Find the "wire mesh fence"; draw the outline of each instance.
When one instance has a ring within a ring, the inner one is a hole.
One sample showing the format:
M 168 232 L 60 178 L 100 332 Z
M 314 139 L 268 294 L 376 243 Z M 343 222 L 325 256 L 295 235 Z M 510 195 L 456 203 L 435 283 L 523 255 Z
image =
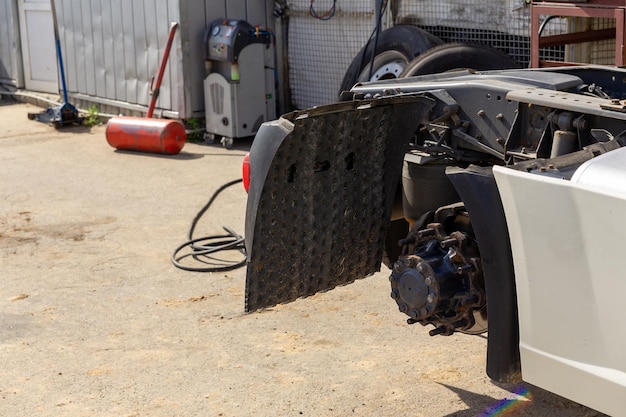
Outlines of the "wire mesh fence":
M 292 107 L 305 108 L 336 101 L 344 74 L 351 62 L 372 36 L 377 22 L 377 6 L 381 5 L 381 0 L 289 0 L 286 5 L 288 27 L 289 87 Z M 447 43 L 456 42 L 478 43 L 488 45 L 504 52 L 524 67 L 528 66 L 530 59 L 530 5 L 528 0 L 446 0 L 437 2 L 426 0 L 383 0 L 385 6 L 381 30 L 396 25 L 414 25 L 429 32 Z M 539 51 L 541 60 L 585 62 L 610 65 L 614 60 L 614 41 L 607 40 L 566 46 L 562 45 L 543 48 Z M 612 19 L 576 19 L 544 16 L 542 20 L 542 35 L 561 34 L 587 28 L 594 29 L 615 27 Z

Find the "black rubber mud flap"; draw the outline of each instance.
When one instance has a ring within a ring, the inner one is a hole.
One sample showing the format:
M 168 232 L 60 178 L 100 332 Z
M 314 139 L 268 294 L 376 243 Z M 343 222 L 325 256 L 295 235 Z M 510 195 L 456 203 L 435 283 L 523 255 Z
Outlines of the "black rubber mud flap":
M 457 190 L 469 213 L 474 231 L 478 242 L 486 287 L 487 299 L 488 324 L 487 365 L 486 370 L 489 377 L 496 381 L 504 383 L 513 383 L 521 381 L 521 366 L 519 348 L 519 329 L 514 267 L 507 224 L 503 207 L 491 167 L 480 167 L 472 165 L 465 169 L 451 167 L 446 170 L 446 174 Z
M 250 154 L 251 181 L 246 214 L 246 245 L 248 256 L 245 310 L 249 312 L 315 294 L 372 274 L 380 269 L 386 231 L 389 224 L 393 200 L 401 173 L 403 158 L 412 135 L 434 104 L 430 99 L 420 96 L 398 96 L 368 100 L 343 102 L 288 114 L 276 121 L 263 124 L 256 136 Z

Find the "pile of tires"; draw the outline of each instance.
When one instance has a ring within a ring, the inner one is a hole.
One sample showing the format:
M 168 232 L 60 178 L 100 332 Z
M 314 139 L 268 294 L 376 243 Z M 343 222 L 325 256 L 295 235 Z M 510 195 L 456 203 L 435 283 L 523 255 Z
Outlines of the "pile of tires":
M 351 89 L 357 82 L 375 81 L 399 77 L 409 63 L 416 57 L 435 46 L 443 44 L 441 40 L 428 32 L 411 25 L 398 25 L 381 32 L 376 43 L 372 38 L 355 57 L 346 71 L 339 91 L 345 91 Z
M 501 51 L 484 44 L 464 43 L 445 43 L 440 39 L 425 30 L 409 25 L 398 25 L 381 32 L 376 43 L 372 38 L 355 57 L 346 71 L 340 87 L 340 92 L 350 90 L 356 83 L 431 74 L 460 69 L 487 70 L 521 68 L 520 64 Z

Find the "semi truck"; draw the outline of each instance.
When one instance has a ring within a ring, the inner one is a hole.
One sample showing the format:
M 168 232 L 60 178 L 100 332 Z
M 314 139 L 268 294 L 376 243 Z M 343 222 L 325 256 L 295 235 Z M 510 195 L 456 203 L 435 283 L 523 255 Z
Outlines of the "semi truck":
M 390 269 L 390 298 L 409 325 L 428 326 L 430 335 L 440 337 L 459 332 L 474 335 L 487 333 L 487 375 L 496 382 L 525 381 L 612 416 L 626 415 L 626 333 L 622 326 L 625 310 L 626 277 L 622 264 L 626 200 L 626 68 L 587 65 L 532 69 L 510 69 L 486 71 L 460 70 L 355 84 L 334 103 L 291 112 L 261 126 L 250 148 L 245 234 L 247 253 L 246 311 L 252 312 L 344 285 L 379 271 L 383 264 Z

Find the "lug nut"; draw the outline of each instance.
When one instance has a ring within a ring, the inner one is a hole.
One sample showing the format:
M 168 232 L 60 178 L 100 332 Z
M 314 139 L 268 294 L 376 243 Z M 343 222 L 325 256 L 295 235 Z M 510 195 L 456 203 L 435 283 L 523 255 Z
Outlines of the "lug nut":
M 458 243 L 457 239 L 451 238 L 450 239 L 446 239 L 440 242 L 440 246 L 444 249 L 457 245 Z
M 470 265 L 467 264 L 457 267 L 456 272 L 459 275 L 461 275 L 466 272 L 471 272 L 473 269 L 474 268 Z

